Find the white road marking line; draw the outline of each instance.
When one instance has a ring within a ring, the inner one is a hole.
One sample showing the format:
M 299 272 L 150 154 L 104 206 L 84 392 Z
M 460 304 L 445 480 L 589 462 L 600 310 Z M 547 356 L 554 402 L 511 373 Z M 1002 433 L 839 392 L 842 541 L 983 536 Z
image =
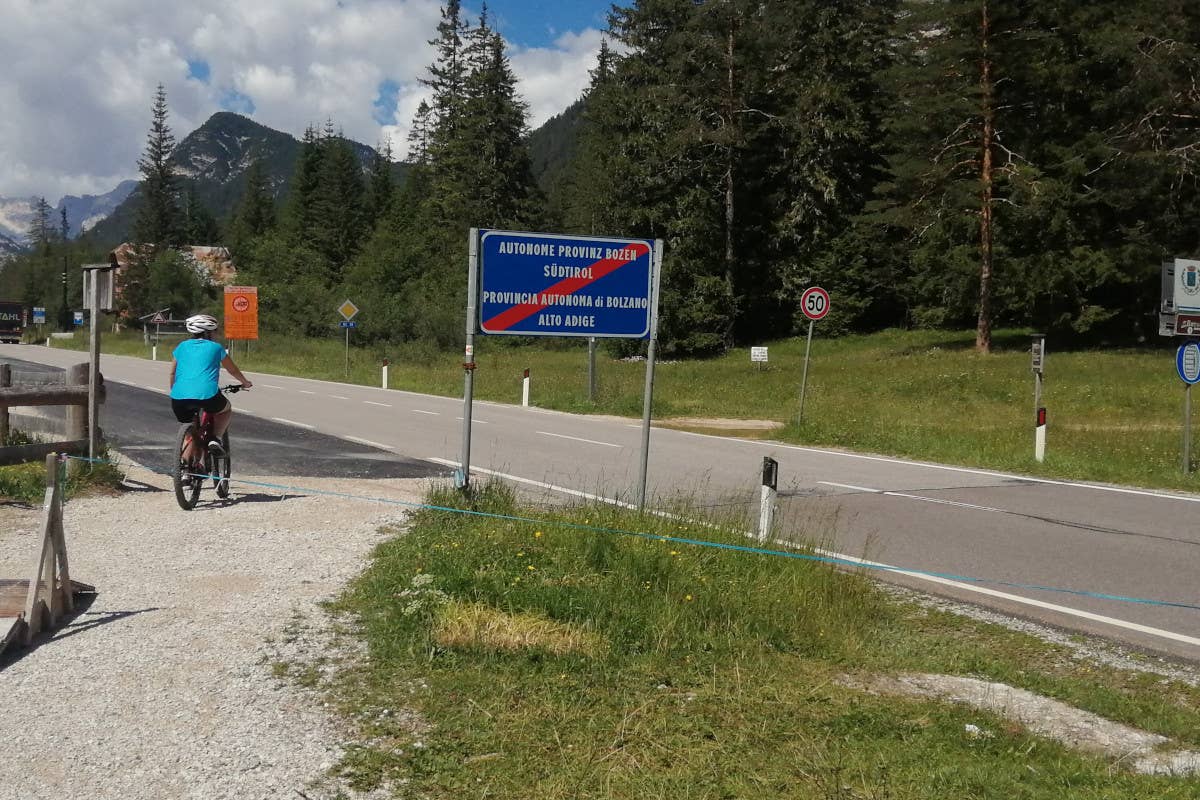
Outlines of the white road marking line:
M 255 386 L 262 386 L 267 388 L 278 389 L 284 389 L 285 387 L 269 384 L 264 383 L 260 383 Z
M 410 409 L 415 413 L 435 416 L 440 415 L 438 412 L 434 412 L 417 409 Z
M 614 448 L 621 448 L 622 445 L 566 435 L 542 431 L 536 431 L 536 433 L 543 435 L 560 438 Z
M 315 395 L 316 393 L 317 392 L 306 390 L 297 390 L 298 393 L 302 394 L 311 395 Z
M 478 419 L 472 419 L 472 424 L 490 424 L 490 422 Z M 461 421 L 465 418 L 458 416 L 455 419 Z
M 338 395 L 329 395 L 330 397 L 334 399 L 344 400 L 348 400 L 351 398 L 347 397 Z
M 283 418 L 272 417 L 271 419 L 278 422 L 286 424 L 311 430 L 315 430 L 315 426 Z
M 363 403 L 383 407 L 390 408 L 393 406 L 390 404 L 383 403 L 372 401 L 362 401 Z
M 1163 492 L 1097 484 L 1040 478 L 1030 476 L 901 459 L 892 457 L 876 456 L 787 444 L 775 441 L 751 440 L 734 437 L 722 437 L 672 429 L 663 429 L 681 435 L 735 442 L 760 447 L 764 446 L 839 457 L 968 474 L 1048 485 L 1087 489 L 1161 499 L 1200 503 L 1200 495 L 1174 494 Z
M 636 510 L 636 505 L 622 501 L 568 488 L 475 466 L 471 466 L 472 471 L 504 478 L 513 482 L 536 486 L 580 498 L 599 501 L 625 508 Z M 460 467 L 459 462 L 449 460 L 436 457 L 431 457 L 424 459 L 448 467 Z
M 939 498 L 933 498 L 900 492 L 826 481 L 817 481 L 821 485 L 825 485 L 862 492 L 910 499 L 925 502 L 993 513 L 1009 513 L 1002 509 Z
M 163 394 L 167 394 L 168 391 L 156 386 L 145 385 L 143 388 L 152 391 Z
M 390 450 L 390 446 L 380 443 L 353 436 L 343 436 L 342 438 L 358 443 L 377 448 L 379 449 Z
M 116 449 L 123 451 L 167 450 L 174 449 L 169 446 L 163 445 L 142 445 L 138 446 L 123 446 Z
M 820 548 L 814 548 L 814 552 L 824 557 L 851 562 L 924 581 L 1051 611 L 1182 643 L 1200 646 L 1200 639 L 1175 632 L 1065 606 L 936 576 L 911 571 L 881 562 L 872 561 Z M 582 492 L 569 488 L 473 466 L 472 470 L 518 482 L 537 486 L 566 494 L 599 501 L 628 508 L 635 508 L 632 504 Z M 432 462 L 457 468 L 460 463 L 438 458 L 427 458 Z M 864 487 L 852 487 L 868 491 L 873 491 Z

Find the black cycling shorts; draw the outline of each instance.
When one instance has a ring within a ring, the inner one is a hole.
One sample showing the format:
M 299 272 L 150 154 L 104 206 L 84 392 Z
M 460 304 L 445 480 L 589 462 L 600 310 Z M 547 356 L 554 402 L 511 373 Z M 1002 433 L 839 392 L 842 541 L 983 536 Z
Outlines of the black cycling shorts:
M 222 412 L 230 405 L 228 399 L 219 391 L 216 395 L 206 399 L 171 399 L 172 409 L 178 421 L 182 423 L 187 423 L 191 421 L 195 412 L 201 409 L 214 414 Z

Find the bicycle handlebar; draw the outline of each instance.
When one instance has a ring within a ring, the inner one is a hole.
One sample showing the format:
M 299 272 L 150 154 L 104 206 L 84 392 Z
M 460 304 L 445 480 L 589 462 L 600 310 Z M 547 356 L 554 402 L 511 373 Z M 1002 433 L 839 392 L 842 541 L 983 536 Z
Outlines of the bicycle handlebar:
M 240 384 L 231 384 L 220 388 L 220 392 L 232 394 L 240 391 L 247 390 L 250 387 L 246 387 Z

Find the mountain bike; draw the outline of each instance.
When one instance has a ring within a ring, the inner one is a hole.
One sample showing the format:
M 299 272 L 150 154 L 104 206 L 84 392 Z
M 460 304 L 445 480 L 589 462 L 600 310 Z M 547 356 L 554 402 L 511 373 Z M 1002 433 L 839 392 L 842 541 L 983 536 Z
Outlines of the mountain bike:
M 217 440 L 213 432 L 214 414 L 197 409 L 191 421 L 180 426 L 178 434 L 173 482 L 176 499 L 183 510 L 192 510 L 196 505 L 206 481 L 211 480 L 217 496 L 223 499 L 228 497 L 230 490 L 229 479 L 231 467 L 231 455 L 228 431 Z M 243 387 L 237 383 L 220 388 L 221 392 L 231 394 L 241 391 Z M 194 441 L 193 457 L 189 463 L 183 455 Z M 220 452 L 214 452 L 209 444 L 218 440 L 222 446 Z

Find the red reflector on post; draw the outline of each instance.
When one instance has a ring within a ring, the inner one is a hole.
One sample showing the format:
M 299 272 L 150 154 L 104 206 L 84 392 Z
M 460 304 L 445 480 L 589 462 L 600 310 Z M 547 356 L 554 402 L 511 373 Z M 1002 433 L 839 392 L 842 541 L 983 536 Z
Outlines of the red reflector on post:
M 1040 427 L 1046 425 L 1047 412 L 1045 407 L 1041 407 L 1037 409 L 1037 420 L 1036 424 Z
M 524 368 L 524 373 L 523 377 L 525 378 L 529 378 L 530 376 L 530 369 L 526 368 L 525 370 Z

